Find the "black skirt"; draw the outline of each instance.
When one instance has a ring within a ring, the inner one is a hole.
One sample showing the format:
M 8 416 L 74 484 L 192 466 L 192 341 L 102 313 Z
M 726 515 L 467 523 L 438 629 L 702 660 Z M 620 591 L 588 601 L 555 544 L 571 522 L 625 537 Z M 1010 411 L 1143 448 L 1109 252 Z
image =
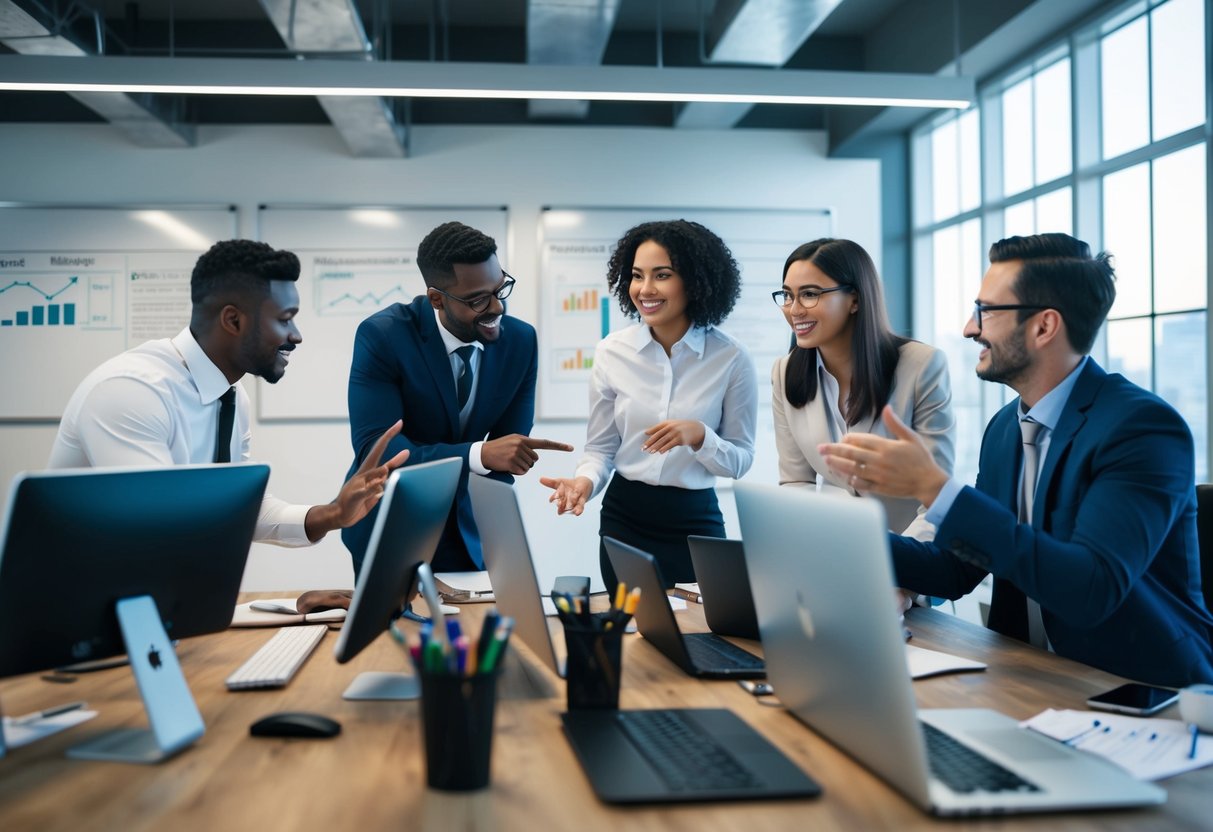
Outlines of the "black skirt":
M 673 486 L 655 486 L 628 480 L 615 473 L 603 497 L 600 522 L 600 536 L 609 536 L 653 555 L 657 561 L 667 588 L 678 582 L 694 582 L 695 577 L 687 543 L 688 534 L 725 538 L 725 527 L 714 488 L 692 490 Z M 617 580 L 604 546 L 600 543 L 600 566 L 608 592 L 613 593 Z

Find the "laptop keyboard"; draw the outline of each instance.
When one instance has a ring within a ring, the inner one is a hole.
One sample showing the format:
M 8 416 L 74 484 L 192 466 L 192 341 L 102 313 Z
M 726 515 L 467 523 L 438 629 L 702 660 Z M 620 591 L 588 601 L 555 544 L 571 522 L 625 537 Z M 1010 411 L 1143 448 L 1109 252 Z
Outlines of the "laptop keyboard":
M 697 723 L 685 718 L 677 711 L 649 710 L 645 711 L 620 711 L 616 716 L 624 733 L 638 751 L 655 770 L 670 790 L 685 792 L 714 792 L 760 788 L 762 784 L 750 770 L 741 765 L 727 749 Z
M 684 642 L 689 655 L 694 665 L 700 669 L 737 669 L 761 671 L 764 667 L 763 660 L 739 647 L 714 635 L 705 634 L 684 635 Z
M 947 734 L 926 723 L 921 723 L 924 732 L 931 774 L 957 793 L 1039 792 L 1038 787 L 966 746 Z

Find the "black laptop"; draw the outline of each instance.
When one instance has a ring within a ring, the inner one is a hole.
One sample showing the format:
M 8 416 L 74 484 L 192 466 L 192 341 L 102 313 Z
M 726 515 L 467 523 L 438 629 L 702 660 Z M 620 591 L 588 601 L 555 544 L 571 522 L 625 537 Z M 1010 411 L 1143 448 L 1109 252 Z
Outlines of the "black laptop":
M 617 576 L 630 587 L 640 587 L 641 597 L 635 615 L 637 626 L 644 638 L 691 676 L 706 678 L 725 678 L 734 679 L 761 678 L 765 676 L 765 666 L 762 659 L 712 633 L 682 634 L 668 601 L 657 562 L 650 554 L 609 537 L 602 537 L 606 550 Z
M 743 543 L 737 540 L 689 535 L 687 540 L 707 623 L 711 631 L 719 635 L 753 639 L 760 639 L 756 611 L 745 561 Z
M 716 709 L 596 710 L 569 711 L 561 715 L 565 732 L 598 797 L 606 803 L 660 803 L 816 797 L 822 789 L 780 751 L 730 710 Z

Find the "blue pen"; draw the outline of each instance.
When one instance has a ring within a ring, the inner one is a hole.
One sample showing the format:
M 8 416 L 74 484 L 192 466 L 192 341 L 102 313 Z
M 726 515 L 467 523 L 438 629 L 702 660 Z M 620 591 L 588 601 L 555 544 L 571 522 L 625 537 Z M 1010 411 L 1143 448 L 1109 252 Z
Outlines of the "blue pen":
M 1195 759 L 1197 750 L 1197 744 L 1199 733 L 1199 727 L 1195 724 L 1190 725 L 1191 739 L 1191 745 L 1188 757 L 1190 759 Z
M 451 618 L 447 618 L 445 622 L 449 641 L 453 644 L 462 634 L 461 628 L 458 620 Z
M 1100 727 L 1102 723 L 1099 719 L 1095 719 L 1090 727 L 1069 738 L 1064 741 L 1064 744 L 1070 745 L 1074 744 L 1085 737 L 1094 732 Z M 1108 730 L 1106 727 L 1105 732 Z

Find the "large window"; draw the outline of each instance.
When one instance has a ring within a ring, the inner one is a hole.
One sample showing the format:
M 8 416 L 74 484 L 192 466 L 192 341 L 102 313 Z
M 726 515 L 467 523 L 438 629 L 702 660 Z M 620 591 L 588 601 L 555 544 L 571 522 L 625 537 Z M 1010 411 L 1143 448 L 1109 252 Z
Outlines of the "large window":
M 985 269 L 988 246 L 1001 237 L 1051 231 L 1069 232 L 1114 255 L 1118 297 L 1092 356 L 1108 370 L 1121 373 L 1170 402 L 1185 417 L 1195 437 L 1197 481 L 1209 479 L 1208 351 L 1209 219 L 1208 169 L 1210 122 L 1206 107 L 1208 67 L 1205 0 L 1137 0 L 1029 58 L 1017 70 L 982 83 L 978 106 L 960 115 L 946 114 L 913 133 L 915 335 L 948 352 L 958 424 L 957 476 L 971 483 L 976 473 L 976 451 L 984 424 L 1013 393 L 974 378 L 977 348 L 960 335 Z

